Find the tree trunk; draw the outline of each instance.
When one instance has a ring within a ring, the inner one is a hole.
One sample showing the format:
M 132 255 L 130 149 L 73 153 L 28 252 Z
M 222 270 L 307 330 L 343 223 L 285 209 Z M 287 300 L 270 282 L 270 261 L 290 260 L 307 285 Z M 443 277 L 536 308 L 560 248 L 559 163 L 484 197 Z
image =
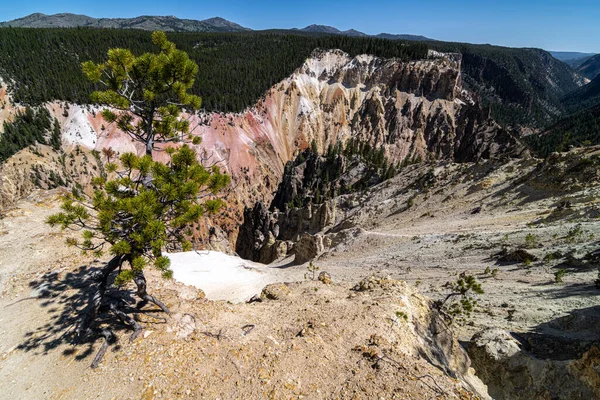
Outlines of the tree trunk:
M 152 155 L 154 144 L 153 120 L 154 115 L 154 111 L 152 108 L 150 115 L 146 121 L 145 123 L 146 127 L 146 155 L 152 156 Z
M 161 308 L 161 310 L 168 314 L 170 314 L 169 310 L 164 304 L 154 297 L 147 293 L 147 285 L 145 277 L 142 271 L 140 271 L 135 274 L 134 281 L 137 286 L 137 295 L 143 300 L 138 304 L 138 308 L 141 308 L 149 302 L 154 304 Z
M 154 143 L 153 137 L 149 137 L 146 142 L 146 155 L 148 155 L 152 157 L 152 155 Z
M 100 273 L 97 279 L 99 286 L 93 293 L 90 299 L 87 312 L 80 325 L 76 330 L 76 337 L 80 340 L 87 336 L 91 331 L 90 327 L 91 325 L 98 315 L 108 284 L 108 279 L 111 273 L 121 266 L 124 260 L 124 256 L 116 256 L 110 260 Z

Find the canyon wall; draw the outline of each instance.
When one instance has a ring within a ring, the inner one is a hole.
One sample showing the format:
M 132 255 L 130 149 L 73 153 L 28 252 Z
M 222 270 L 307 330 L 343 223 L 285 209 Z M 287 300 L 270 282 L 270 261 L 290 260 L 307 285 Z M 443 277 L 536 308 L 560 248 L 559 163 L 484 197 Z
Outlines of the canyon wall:
M 480 107 L 462 87 L 460 68 L 460 55 L 435 53 L 427 60 L 404 62 L 362 55 L 353 58 L 338 50 L 316 50 L 295 73 L 271 88 L 255 106 L 239 114 L 201 113 L 191 118 L 194 133 L 204 140 L 198 148 L 234 176 L 234 189 L 228 197 L 229 208 L 225 230 L 230 239 L 235 239 L 238 224 L 243 218 L 243 209 L 260 201 L 269 203 L 282 177 L 284 165 L 314 141 L 321 152 L 330 145 L 353 138 L 383 149 L 390 162 L 400 162 L 407 158 L 434 158 L 467 161 L 518 153 L 523 150 L 516 139 L 490 119 L 489 112 Z M 119 152 L 143 150 L 128 137 L 103 120 L 98 108 L 56 102 L 45 105 L 61 123 L 64 145 L 68 152 L 76 146 L 99 150 L 109 146 Z M 0 92 L 6 105 L 0 118 L 9 119 L 17 106 L 10 105 L 5 92 Z M 157 157 L 164 157 L 164 153 L 157 153 Z

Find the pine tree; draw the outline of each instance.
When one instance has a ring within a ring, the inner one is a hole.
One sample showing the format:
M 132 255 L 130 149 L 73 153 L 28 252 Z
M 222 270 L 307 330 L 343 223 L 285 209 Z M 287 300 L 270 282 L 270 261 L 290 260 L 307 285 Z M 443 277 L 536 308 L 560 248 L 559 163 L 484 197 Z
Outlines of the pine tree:
M 160 301 L 148 293 L 144 269 L 151 264 L 159 270 L 166 279 L 170 277 L 169 259 L 163 256 L 163 251 L 171 249 L 191 250 L 191 243 L 185 238 L 191 236 L 191 227 L 203 214 L 217 212 L 223 203 L 217 196 L 219 191 L 230 184 L 230 177 L 220 172 L 216 166 L 206 168 L 198 162 L 198 154 L 187 145 L 165 149 L 171 159 L 166 163 L 154 161 L 151 156 L 155 143 L 175 140 L 188 130 L 187 121 L 182 121 L 180 115 L 184 106 L 196 108 L 199 104 L 199 97 L 186 94 L 198 67 L 166 40 L 164 33 L 153 33 L 154 42 L 161 47 L 159 54 L 145 54 L 135 59 L 127 49 L 109 50 L 108 61 L 103 64 L 83 63 L 84 72 L 93 80 L 106 83 L 108 89 L 93 95 L 100 104 L 109 104 L 121 110 L 118 114 L 108 110 L 102 113 L 135 139 L 146 145 L 146 155 L 141 156 L 128 152 L 115 159 L 116 153 L 110 149 L 102 150 L 107 162 L 101 175 L 93 179 L 94 193 L 90 197 L 79 191 L 65 197 L 61 212 L 50 217 L 47 221 L 49 225 L 82 230 L 82 240 L 69 239 L 68 244 L 93 253 L 98 257 L 107 252 L 113 257 L 98 274 L 98 282 L 86 313 L 75 332 L 79 340 L 93 340 L 99 333 L 106 340 L 91 365 L 96 368 L 114 337 L 111 330 L 101 327 L 98 318 L 103 306 L 114 316 L 134 330 L 131 341 L 141 334 L 142 326 L 122 309 L 123 300 L 104 296 L 112 281 L 116 285 L 120 296 L 128 296 L 124 283 L 133 281 L 137 287 L 136 294 L 141 299 L 138 309 L 151 302 L 168 314 L 168 308 Z
M 99 64 L 89 61 L 82 64 L 84 73 L 92 82 L 104 85 L 106 90 L 93 92 L 91 98 L 93 102 L 119 110 L 105 109 L 101 113 L 109 123 L 116 123 L 119 129 L 145 145 L 147 155 L 151 155 L 157 143 L 162 143 L 182 141 L 189 130 L 189 121 L 179 118 L 183 108 L 193 111 L 199 109 L 201 102 L 200 97 L 189 93 L 198 72 L 198 67 L 185 52 L 176 49 L 175 45 L 168 41 L 165 32 L 157 31 L 152 34 L 152 42 L 160 48 L 160 53 L 145 53 L 138 57 L 134 56 L 130 50 L 117 48 L 108 50 L 108 61 Z

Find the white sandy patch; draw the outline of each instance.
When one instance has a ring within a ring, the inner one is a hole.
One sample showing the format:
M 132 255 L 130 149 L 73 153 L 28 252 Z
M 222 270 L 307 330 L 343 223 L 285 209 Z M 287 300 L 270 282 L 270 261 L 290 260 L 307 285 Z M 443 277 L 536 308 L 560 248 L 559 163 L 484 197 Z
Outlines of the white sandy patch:
M 256 263 L 215 251 L 193 251 L 179 253 L 165 254 L 171 261 L 171 267 L 174 279 L 182 283 L 202 289 L 209 300 L 226 300 L 234 302 L 241 302 L 247 300 L 255 294 L 259 294 L 266 285 L 277 281 L 274 270 L 262 264 Z
M 97 135 L 88 119 L 88 111 L 84 108 L 78 105 L 70 105 L 70 112 L 64 127 L 63 138 L 68 144 L 79 144 L 91 149 L 95 147 L 97 139 Z

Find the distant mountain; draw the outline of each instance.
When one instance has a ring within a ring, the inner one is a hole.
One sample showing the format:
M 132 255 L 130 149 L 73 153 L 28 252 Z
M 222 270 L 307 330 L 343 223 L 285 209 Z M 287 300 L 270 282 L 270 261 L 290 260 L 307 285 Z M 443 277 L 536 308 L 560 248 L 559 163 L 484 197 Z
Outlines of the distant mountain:
M 125 29 L 158 30 L 180 32 L 239 32 L 252 30 L 219 17 L 202 20 L 181 19 L 174 16 L 141 16 L 133 18 L 95 18 L 84 15 L 65 13 L 50 15 L 35 13 L 25 17 L 5 22 L 0 22 L 0 27 L 52 28 L 68 28 L 79 27 Z M 313 24 L 301 29 L 291 29 L 297 31 L 311 33 L 319 33 L 350 36 L 355 37 L 374 37 L 395 40 L 411 40 L 418 41 L 430 39 L 420 35 L 381 33 L 377 35 L 371 35 L 352 29 L 343 31 L 331 26 Z
M 579 73 L 590 79 L 594 79 L 600 75 L 600 54 L 594 56 L 587 59 L 576 68 Z
M 550 54 L 555 58 L 561 61 L 567 61 L 571 60 L 584 58 L 588 57 L 588 58 L 595 55 L 595 53 L 570 52 L 556 51 L 549 51 Z
M 316 25 L 314 24 L 298 30 L 300 31 L 314 33 L 323 33 L 330 34 L 343 35 L 357 37 L 373 37 L 385 39 L 396 40 L 405 40 L 422 41 L 433 40 L 422 35 L 401 34 L 396 34 L 382 33 L 375 35 L 369 35 L 365 33 L 352 29 L 344 31 L 341 31 L 335 27 L 323 25 Z
M 212 18 L 200 21 L 187 19 L 182 19 L 172 16 L 141 16 L 133 18 L 95 18 L 84 15 L 65 13 L 50 15 L 35 13 L 22 18 L 6 22 L 0 23 L 0 27 L 56 28 L 88 27 L 95 28 L 130 29 L 153 30 L 159 30 L 181 32 L 232 32 L 249 31 L 249 29 L 219 17 Z
M 315 33 L 321 33 L 338 34 L 342 34 L 342 31 L 341 31 L 334 27 L 323 25 L 318 25 L 314 24 L 301 29 L 300 28 L 301 31 Z
M 550 51 L 549 53 L 555 58 L 566 63 L 572 67 L 572 68 L 576 69 L 582 64 L 595 55 L 594 53 L 569 52 L 564 52 Z

